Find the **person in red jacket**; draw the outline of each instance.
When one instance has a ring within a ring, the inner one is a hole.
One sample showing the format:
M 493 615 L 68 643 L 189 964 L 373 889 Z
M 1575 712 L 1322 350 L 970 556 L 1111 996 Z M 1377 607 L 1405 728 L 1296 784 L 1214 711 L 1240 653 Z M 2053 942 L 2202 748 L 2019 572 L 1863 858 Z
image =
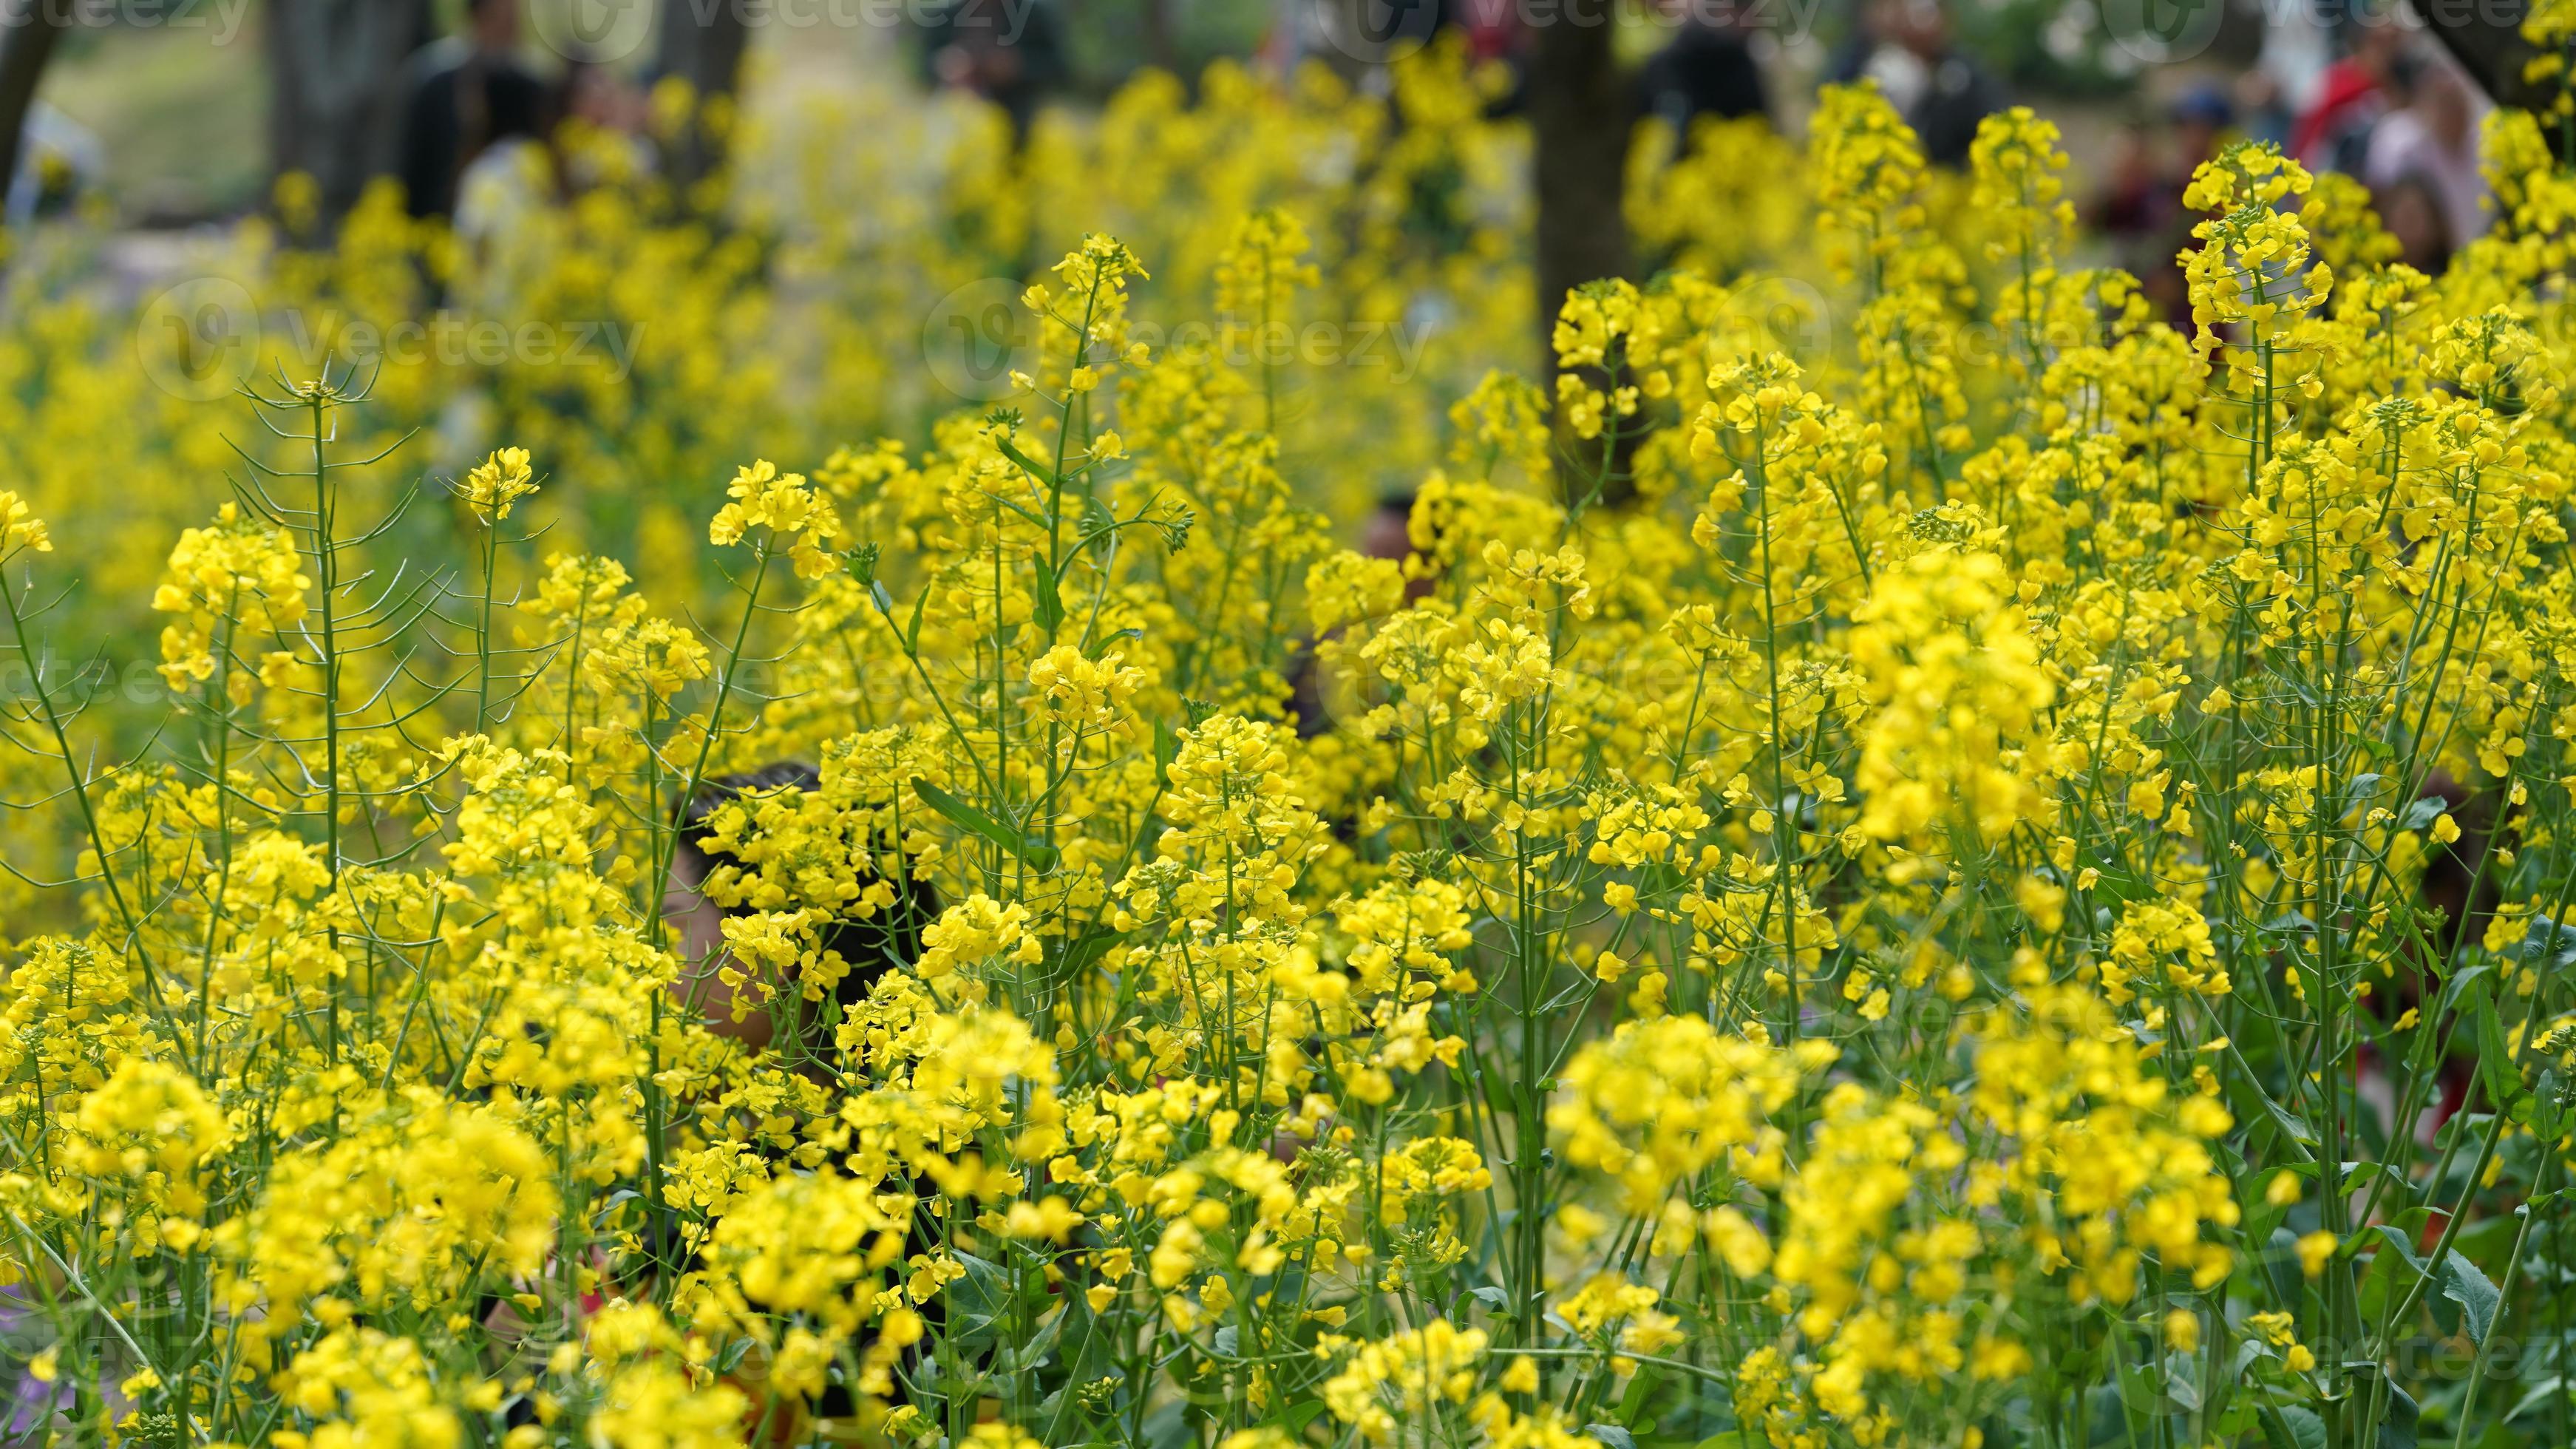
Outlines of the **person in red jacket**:
M 2371 129 L 2382 115 L 2403 102 L 2401 69 L 2408 38 L 2392 10 L 2378 20 L 2349 27 L 2349 51 L 2325 70 L 2314 99 L 2296 121 L 2289 138 L 2288 153 L 2312 170 L 2359 171 Z

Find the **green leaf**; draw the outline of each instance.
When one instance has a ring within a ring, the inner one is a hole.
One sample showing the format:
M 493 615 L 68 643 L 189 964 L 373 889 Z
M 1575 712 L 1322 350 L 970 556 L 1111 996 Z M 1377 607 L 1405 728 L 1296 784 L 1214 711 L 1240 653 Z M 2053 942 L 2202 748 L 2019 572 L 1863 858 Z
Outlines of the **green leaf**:
M 2460 1304 L 2467 1317 L 2473 1341 L 2484 1344 L 2501 1304 L 2501 1292 L 2472 1261 L 2455 1249 L 2448 1253 L 2441 1268 L 2442 1295 Z
M 2521 959 L 2526 966 L 2537 968 L 2555 967 L 2562 969 L 2576 964 L 2576 929 L 2556 923 L 2547 915 L 2534 915 L 2529 922 L 2521 946 Z
M 2492 969 L 2490 963 L 2481 961 L 2463 967 L 2456 971 L 2444 982 L 2431 1017 L 2436 1020 L 2457 1009 L 2458 1003 L 2469 987 Z
M 2258 1260 L 2260 1267 L 2270 1279 L 2275 1293 L 2281 1301 L 2297 1302 L 2303 1289 L 2304 1276 L 2300 1269 L 2296 1246 L 2298 1236 L 2287 1228 L 2275 1226 Z
M 926 585 L 916 599 L 904 636 L 904 646 L 908 656 L 917 658 L 919 651 L 919 641 L 925 606 L 931 588 Z
M 2269 1449 L 2323 1449 L 2326 1442 L 2325 1427 L 2320 1417 L 2306 1408 L 2291 1406 L 2263 1410 L 2261 1425 Z
M 2372 1255 L 2362 1272 L 2358 1293 L 2365 1314 L 2376 1317 L 2410 1294 L 2416 1281 L 2430 1273 L 2427 1263 L 2417 1254 L 2406 1229 L 2389 1224 L 2377 1224 L 2372 1229 L 2387 1245 Z
M 2197 1412 L 2202 1408 L 2203 1401 L 2197 1376 L 2198 1366 L 2195 1356 L 2176 1353 L 2166 1355 L 2164 1362 L 2164 1395 L 2186 1412 Z
M 1055 853 L 1041 842 L 1030 840 L 1023 833 L 1004 824 L 982 810 L 924 779 L 915 779 L 912 783 L 913 792 L 927 805 L 956 824 L 994 843 L 1032 867 L 1042 871 L 1051 867 Z
M 1584 1432 L 1591 1438 L 1614 1449 L 1635 1449 L 1633 1437 L 1626 1428 L 1615 1425 L 1595 1423 L 1587 1425 Z
M 2478 1072 L 2498 1109 L 2510 1113 L 2512 1105 L 2527 1095 L 2520 1080 L 2513 1048 L 2507 1037 L 2490 993 L 2482 992 L 2477 997 L 2475 1011 L 2479 1050 Z
M 2553 1375 L 2534 1384 L 2526 1393 L 2504 1416 L 2504 1422 L 2510 1423 L 2532 1410 L 2550 1401 L 2565 1390 L 2566 1382 L 2563 1376 Z
M 1034 592 L 1033 617 L 1039 627 L 1052 635 L 1062 622 L 1065 613 L 1055 572 L 1045 558 L 1032 558 L 1036 573 L 1036 586 Z
M 1103 927 L 1094 927 L 1081 935 L 1067 940 L 1060 950 L 1052 978 L 1060 983 L 1089 967 L 1125 939 L 1123 933 Z
M 2431 826 L 2438 817 L 2449 809 L 2449 802 L 2440 796 L 2426 796 L 2411 803 L 2399 818 L 2398 829 L 2410 831 L 2419 831 Z
M 2372 1230 L 2394 1248 L 2402 1260 L 2420 1272 L 2425 1269 L 2425 1259 L 2416 1252 L 2412 1239 L 2398 1227 L 2387 1223 L 2375 1224 Z
M 952 1255 L 966 1272 L 948 1285 L 944 1293 L 949 1331 L 962 1343 L 975 1345 L 979 1350 L 995 1337 L 1009 1298 L 1009 1277 L 998 1266 L 981 1257 L 961 1250 Z
M 1000 1363 L 1006 1373 L 1024 1373 L 1038 1368 L 1048 1356 L 1068 1320 L 1073 1316 L 1060 1305 L 1041 1318 L 1037 1332 L 1024 1344 L 1008 1349 L 1000 1355 Z
M 2386 1419 L 2382 1423 L 2379 1444 L 2384 1449 L 2417 1449 L 2417 1428 L 2420 1411 L 2416 1401 L 2401 1387 L 2392 1381 L 2389 1385 L 2390 1400 Z
M 2098 901 L 2132 902 L 2154 896 L 2157 892 L 2153 884 L 2134 870 L 2116 864 L 2098 868 L 2097 878 L 2087 893 Z
M 2534 1099 L 2527 1119 L 2535 1137 L 2543 1141 L 2554 1141 L 2565 1135 L 2566 1102 L 2573 1096 L 2554 1068 L 2543 1068 L 2536 1081 Z
M 1026 471 L 1041 484 L 1053 484 L 1054 478 L 1052 470 L 1032 459 L 1007 438 L 997 436 L 994 440 L 999 451 Z
M 1086 652 L 1087 658 L 1097 661 L 1114 645 L 1122 639 L 1140 641 L 1145 636 L 1142 628 L 1130 627 L 1109 632 L 1093 642 Z
M 2249 1083 L 2271 1117 L 2293 1140 L 2303 1145 L 2314 1147 L 2320 1142 L 2314 1127 L 2298 1114 L 2274 1099 L 2258 1085 Z

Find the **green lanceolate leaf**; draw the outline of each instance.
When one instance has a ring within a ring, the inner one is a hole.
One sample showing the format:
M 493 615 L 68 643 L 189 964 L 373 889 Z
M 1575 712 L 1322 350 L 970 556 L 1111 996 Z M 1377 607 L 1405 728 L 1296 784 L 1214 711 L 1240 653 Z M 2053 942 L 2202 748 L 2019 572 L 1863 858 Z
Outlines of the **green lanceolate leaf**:
M 1003 823 L 984 811 L 926 780 L 915 779 L 913 790 L 925 804 L 958 825 L 992 842 L 1033 868 L 1043 871 L 1050 868 L 1056 853 L 1042 842 L 1030 839 L 1021 831 Z

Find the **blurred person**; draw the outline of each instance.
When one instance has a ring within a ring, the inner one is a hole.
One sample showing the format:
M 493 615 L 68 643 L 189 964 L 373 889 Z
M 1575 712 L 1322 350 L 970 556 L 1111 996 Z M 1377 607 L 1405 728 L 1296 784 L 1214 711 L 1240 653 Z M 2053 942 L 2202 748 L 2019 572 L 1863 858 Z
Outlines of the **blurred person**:
M 1470 65 L 1497 62 L 1516 67 L 1526 64 L 1529 34 L 1522 6 L 1513 0 L 1441 0 L 1436 7 L 1440 25 L 1457 30 L 1464 39 Z
M 1391 86 L 1389 63 L 1442 42 L 1443 32 L 1454 35 L 1470 68 L 1500 67 L 1504 80 L 1481 82 L 1491 87 L 1485 113 L 1489 118 L 1520 113 L 1531 39 L 1529 13 L 1520 0 L 1266 0 L 1271 17 L 1254 54 L 1263 71 L 1284 82 L 1306 64 L 1319 64 L 1366 93 L 1385 97 Z
M 2391 192 L 2408 179 L 2428 188 L 2438 203 L 2451 250 L 2483 234 L 2488 223 L 2485 207 L 2488 188 L 2481 168 L 2478 136 L 2485 103 L 2456 64 L 2444 55 L 2428 56 L 2418 73 L 2410 103 L 2384 117 L 2372 133 L 2360 176 L 2375 194 Z
M 2421 173 L 2408 173 L 2373 191 L 2374 204 L 2383 225 L 2400 246 L 2400 261 L 2429 277 L 2441 275 L 2460 241 L 2446 213 L 2440 182 Z
M 559 90 L 560 124 L 552 137 L 562 193 L 568 199 L 602 185 L 627 181 L 656 169 L 659 154 L 649 141 L 650 103 L 640 85 L 610 65 L 578 60 L 569 66 Z
M 1828 79 L 1842 84 L 1870 78 L 1918 136 L 1927 162 L 1954 169 L 1964 166 L 1981 120 L 2007 107 L 2006 90 L 1955 45 L 1946 0 L 1871 0 L 1859 32 L 1828 71 Z
M 2258 67 L 2241 74 L 2234 88 L 2233 109 L 2240 118 L 2239 130 L 2246 139 L 2280 147 L 2286 144 L 2295 119 L 2287 91 L 2279 77 L 2267 68 Z
M 639 86 L 613 66 L 591 61 L 576 61 L 568 65 L 561 87 L 560 109 L 565 120 L 578 122 L 601 132 L 632 136 L 644 134 L 650 121 L 650 101 Z
M 2323 72 L 2316 93 L 2291 130 L 2286 152 L 2312 170 L 2336 170 L 2358 174 L 2372 128 L 2385 112 L 2401 102 L 2407 67 L 2407 37 L 2392 8 L 2379 21 L 2346 25 L 2347 53 Z
M 2288 155 L 2297 122 L 2313 105 L 2338 54 L 2340 18 L 2313 5 L 2266 8 L 2256 62 L 2237 77 L 2233 98 L 2242 134 L 2248 139 L 2273 144 Z
M 461 294 L 492 316 L 509 315 L 512 303 L 524 297 L 546 265 L 552 241 L 542 224 L 546 212 L 562 199 L 561 169 L 551 146 L 554 97 L 544 89 L 530 94 L 511 86 L 491 92 L 486 141 L 455 177 L 451 227 L 473 265 L 457 284 Z
M 2233 129 L 2236 114 L 2225 90 L 2207 81 L 2188 88 L 2165 112 L 2164 134 L 2160 137 L 2141 122 L 2124 128 L 2113 153 L 2108 184 L 2092 205 L 2091 224 L 2111 242 L 2119 264 L 2138 279 L 2142 291 L 2166 321 L 2179 327 L 2189 324 L 2188 291 L 2176 256 L 2188 242 L 2196 217 L 2182 199 L 2198 166 L 2216 156 Z
M 1066 82 L 1069 68 L 1058 18 L 1046 0 L 935 0 L 924 19 L 924 62 L 930 84 L 968 91 L 1000 107 L 1010 118 L 1015 145 L 1025 143 L 1039 103 Z
M 1288 670 L 1289 704 L 1298 738 L 1312 740 L 1336 727 L 1335 706 L 1351 706 L 1351 698 L 1334 699 L 1335 683 L 1324 679 L 1316 649 L 1319 640 L 1311 635 L 1298 643 Z M 1415 553 L 1409 524 L 1417 496 L 1408 489 L 1384 493 L 1362 524 L 1353 549 L 1364 557 L 1404 562 Z M 1437 581 L 1430 573 L 1407 577 L 1401 607 L 1408 607 L 1431 593 Z M 1337 829 L 1352 823 L 1339 822 Z
M 2107 181 L 2091 206 L 2090 225 L 2115 241 L 2157 232 L 2167 224 L 2178 200 L 2168 185 L 2169 179 L 2156 153 L 2156 137 L 2143 122 L 2133 120 L 2124 124 L 2116 135 L 2107 169 Z
M 541 124 L 547 107 L 546 88 L 516 57 L 521 21 L 519 0 L 467 0 L 465 32 L 424 46 L 406 66 L 406 90 L 397 172 L 412 217 L 453 217 L 463 174 L 483 151 L 498 141 L 525 134 Z
M 927 879 L 905 871 L 891 905 L 864 919 L 841 917 L 821 931 L 820 946 L 849 964 L 827 1003 L 805 1003 L 790 981 L 769 980 L 774 998 L 735 1020 L 736 986 L 724 978 L 727 969 L 740 969 L 722 930 L 725 919 L 752 910 L 750 906 L 721 906 L 702 891 L 721 859 L 713 829 L 715 811 L 730 801 L 788 790 L 810 792 L 821 788 L 820 774 L 802 762 L 790 761 L 706 780 L 680 815 L 680 840 L 671 859 L 661 910 L 684 970 L 670 989 L 683 1010 L 697 1016 L 711 1033 L 733 1039 L 755 1054 L 782 1045 L 808 1065 L 834 1056 L 831 1032 L 841 1014 L 864 1002 L 871 987 L 889 971 L 920 958 L 923 930 L 940 915 L 939 895 Z M 773 1040 L 781 1017 L 792 1019 L 800 1039 L 783 1045 Z M 876 848 L 882 859 L 894 849 L 881 841 Z
M 11 229 L 23 228 L 38 217 L 69 210 L 80 197 L 96 189 L 105 174 L 105 149 L 93 133 L 53 106 L 39 100 L 30 103 L 23 126 L 17 170 L 7 183 L 4 222 Z
M 2214 83 L 2205 82 L 2187 89 L 2167 110 L 2173 153 L 2166 172 L 2178 197 L 2200 165 L 2216 157 L 2237 123 L 2236 109 L 2226 91 Z
M 819 772 L 801 761 L 782 761 L 754 770 L 705 779 L 678 813 L 678 835 L 660 908 L 682 971 L 668 989 L 674 1004 L 713 1033 L 829 1087 L 845 1063 L 835 1038 L 837 1026 L 884 976 L 919 959 L 923 931 L 940 913 L 938 894 L 926 879 L 905 872 L 889 905 L 863 920 L 841 915 L 820 930 L 819 949 L 836 954 L 849 966 L 824 1002 L 807 1002 L 773 967 L 741 963 L 724 936 L 724 921 L 755 908 L 717 905 L 701 889 L 727 854 L 716 838 L 713 815 L 729 801 L 787 791 L 810 792 L 822 788 Z M 800 1411 L 774 1419 L 761 1403 L 773 1360 L 765 1350 L 740 1357 L 724 1377 L 752 1401 L 744 1423 L 750 1443 L 802 1442 L 794 1430 L 810 1422 Z M 823 1419 L 846 1419 L 859 1409 L 847 1383 L 825 1383 L 805 1411 Z M 656 1241 L 651 1258 L 684 1272 L 703 1266 L 702 1246 Z M 504 1299 L 488 1301 L 486 1323 L 506 1342 L 524 1331 L 515 1306 Z M 757 976 L 775 993 L 735 1019 L 737 985 Z M 906 1223 L 907 1251 L 928 1252 L 934 1243 L 916 1223 Z M 605 1282 L 581 1304 L 585 1317 L 606 1301 L 611 1286 Z M 754 1150 L 784 1165 L 787 1154 L 766 1138 Z M 944 1320 L 943 1305 L 925 1302 L 918 1311 L 934 1326 Z M 936 1188 L 925 1178 L 912 1184 L 921 1201 L 928 1202 Z M 877 843 L 878 860 L 901 859 L 886 842 Z M 758 831 L 746 830 L 740 844 L 749 844 Z M 602 1279 L 606 1279 L 606 1254 L 599 1254 Z M 782 1022 L 791 1028 L 785 1040 L 778 1039 Z
M 1671 126 L 1678 146 L 1689 136 L 1693 123 L 1703 117 L 1723 119 L 1771 115 L 1764 75 L 1750 48 L 1743 12 L 1729 5 L 1721 17 L 1708 17 L 1701 0 L 1658 0 L 1659 10 L 1679 16 L 1677 34 L 1645 63 L 1640 72 L 1640 114 L 1660 118 Z
M 2180 193 L 2157 152 L 2157 138 L 2146 124 L 2134 122 L 2123 127 L 2115 140 L 2104 190 L 2091 202 L 2089 224 L 2111 246 L 2113 262 L 2138 280 L 2142 293 L 2165 321 L 2188 317 L 2188 298 L 2175 257 L 2174 238 L 2188 227 Z

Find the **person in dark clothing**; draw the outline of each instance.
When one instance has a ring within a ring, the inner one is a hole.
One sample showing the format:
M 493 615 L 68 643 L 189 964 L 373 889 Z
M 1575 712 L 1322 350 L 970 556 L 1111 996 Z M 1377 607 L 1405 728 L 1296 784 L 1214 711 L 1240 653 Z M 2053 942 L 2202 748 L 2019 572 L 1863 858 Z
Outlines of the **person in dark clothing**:
M 2389 234 L 2399 242 L 2401 262 L 2431 277 L 2443 275 L 2457 246 L 2443 208 L 2441 189 L 2430 175 L 2411 171 L 2373 193 L 2373 204 Z
M 468 0 L 466 34 L 425 46 L 409 64 L 397 174 L 404 187 L 407 209 L 413 217 L 452 217 L 456 208 L 459 176 L 484 149 L 511 136 L 541 134 L 548 109 L 548 88 L 514 58 L 520 27 L 519 0 Z
M 1765 78 L 1740 27 L 1701 19 L 1693 6 L 1672 41 L 1654 54 L 1641 69 L 1639 113 L 1667 121 L 1678 141 L 1687 138 L 1694 122 L 1701 118 L 1730 119 L 1752 116 L 1768 118 L 1770 111 Z
M 1069 70 L 1063 38 L 1054 10 L 1043 0 L 936 0 L 924 19 L 924 57 L 930 83 L 966 89 L 1001 107 L 1010 118 L 1015 143 L 1025 143 L 1040 101 L 1063 84 Z
M 2009 101 L 2003 86 L 1954 45 L 1947 6 L 1940 0 L 1878 0 L 1868 10 L 1863 27 L 1830 68 L 1826 79 L 1843 84 L 1871 78 L 1918 136 L 1927 163 L 1955 169 L 1965 166 L 1977 129 L 1985 117 L 2005 109 Z
M 2188 288 L 2175 256 L 2191 243 L 2190 232 L 2198 217 L 2182 200 L 2197 166 L 2215 157 L 2234 126 L 2234 109 L 2225 91 L 2204 83 L 2187 89 L 2166 111 L 2167 134 L 2160 138 L 2142 123 L 2124 129 L 2107 168 L 2108 183 L 2091 205 L 2091 224 L 2111 246 L 2114 261 L 2137 278 L 2145 295 L 2169 324 L 2186 331 L 2190 325 Z
M 717 974 L 730 955 L 722 931 L 723 920 L 741 909 L 722 906 L 702 893 L 709 876 L 722 861 L 722 850 L 713 840 L 714 814 L 728 801 L 785 790 L 814 791 L 822 784 L 814 768 L 798 762 L 783 762 L 755 771 L 713 777 L 704 783 L 681 816 L 680 841 L 671 862 L 662 908 L 677 950 L 689 967 L 676 989 L 715 1033 L 736 1038 L 756 1052 L 774 1047 L 780 1007 L 796 1011 L 801 1040 L 789 1044 L 795 1054 L 817 1061 L 831 1058 L 831 1031 L 840 1014 L 864 1000 L 873 984 L 897 964 L 919 959 L 922 932 L 939 914 L 938 894 L 927 880 L 915 875 L 899 881 L 894 903 L 864 919 L 844 918 L 822 929 L 819 945 L 824 953 L 837 953 L 849 968 L 834 987 L 832 1003 L 804 1004 L 791 983 L 773 982 L 778 996 L 768 1009 L 754 1008 L 743 1021 L 732 1020 L 732 991 Z M 891 848 L 880 844 L 881 859 Z
M 1309 636 L 1297 645 L 1288 671 L 1289 705 L 1298 738 L 1312 740 L 1352 721 L 1335 716 L 1337 708 L 1356 715 L 1355 700 L 1347 690 L 1348 680 L 1334 681 L 1325 679 L 1316 650 L 1318 640 Z M 1383 495 L 1362 528 L 1355 550 L 1366 558 L 1404 561 L 1413 553 L 1409 521 L 1417 497 L 1411 490 L 1399 490 Z M 1431 593 L 1437 581 L 1428 575 L 1407 579 L 1401 607 L 1408 607 Z M 1337 829 L 1352 822 L 1337 822 Z

